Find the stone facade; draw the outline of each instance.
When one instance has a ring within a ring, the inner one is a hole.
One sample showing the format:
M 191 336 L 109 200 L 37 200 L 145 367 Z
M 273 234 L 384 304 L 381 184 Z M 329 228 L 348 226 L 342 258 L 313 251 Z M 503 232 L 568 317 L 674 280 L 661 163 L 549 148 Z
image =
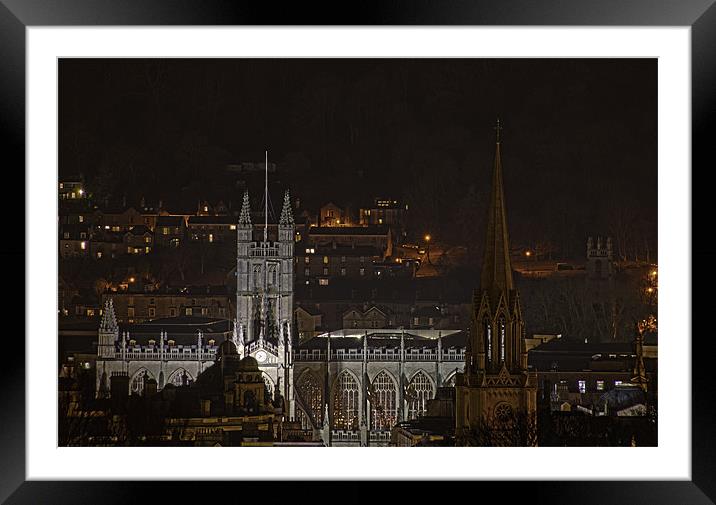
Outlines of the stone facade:
M 437 388 L 453 384 L 456 374 L 464 369 L 466 334 L 459 330 L 395 330 L 353 329 L 317 336 L 300 345 L 294 353 L 294 367 L 296 404 L 296 415 L 303 429 L 312 429 L 328 446 L 349 446 L 388 445 L 390 441 L 390 429 L 398 422 L 425 415 L 427 401 L 433 399 Z

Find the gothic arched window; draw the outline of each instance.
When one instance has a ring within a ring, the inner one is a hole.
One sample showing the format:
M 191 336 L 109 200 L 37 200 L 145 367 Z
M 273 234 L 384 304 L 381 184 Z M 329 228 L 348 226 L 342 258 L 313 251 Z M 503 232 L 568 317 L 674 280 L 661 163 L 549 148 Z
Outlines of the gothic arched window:
M 492 327 L 490 321 L 486 318 L 484 321 L 485 348 L 486 357 L 488 363 L 492 363 L 492 330 L 491 332 Z
M 382 430 L 390 429 L 395 423 L 397 419 L 397 391 L 395 383 L 391 377 L 385 371 L 381 371 L 374 379 L 372 384 L 376 399 L 371 406 L 372 425 L 375 429 Z
M 339 376 L 335 383 L 333 395 L 333 404 L 332 408 L 333 414 L 332 427 L 335 429 L 357 430 L 358 426 L 359 390 L 358 384 L 354 377 L 345 370 Z
M 323 421 L 323 389 L 321 383 L 311 371 L 307 369 L 299 378 L 296 388 L 303 404 L 310 412 L 308 413 L 313 419 L 317 426 L 320 426 Z
M 136 372 L 132 379 L 130 383 L 130 394 L 135 393 L 140 395 L 142 394 L 147 380 L 154 376 L 144 368 L 142 368 Z
M 178 387 L 191 384 L 193 381 L 193 377 L 183 368 L 179 368 L 173 372 L 169 379 L 169 383 L 170 383 Z
M 323 388 L 321 383 L 311 371 L 306 371 L 300 377 L 296 385 L 296 389 L 300 397 L 305 408 L 309 410 L 309 414 L 318 427 L 323 423 Z
M 499 355 L 500 362 L 505 362 L 505 337 L 506 329 L 505 320 L 504 316 L 500 316 L 498 323 L 499 337 L 499 349 L 500 357 Z
M 408 386 L 407 396 L 408 402 L 408 418 L 414 419 L 425 414 L 426 410 L 426 402 L 434 396 L 433 385 L 427 375 L 420 370 L 411 380 Z

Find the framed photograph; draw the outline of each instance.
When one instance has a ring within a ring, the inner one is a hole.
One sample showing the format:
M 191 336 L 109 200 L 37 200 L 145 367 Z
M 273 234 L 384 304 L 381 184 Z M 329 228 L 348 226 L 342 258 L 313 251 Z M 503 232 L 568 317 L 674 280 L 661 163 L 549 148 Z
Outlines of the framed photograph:
M 285 493 L 310 493 L 315 480 L 347 480 L 355 501 L 370 497 L 360 480 L 459 480 L 496 488 L 510 479 L 514 493 L 555 503 L 714 503 L 714 412 L 708 338 L 694 338 L 692 310 L 709 299 L 693 292 L 691 264 L 707 271 L 712 251 L 690 245 L 711 211 L 694 204 L 693 166 L 715 162 L 708 137 L 716 76 L 716 8 L 707 1 L 603 5 L 586 2 L 462 2 L 446 7 L 423 1 L 362 8 L 353 20 L 320 12 L 274 12 L 217 2 L 125 4 L 2 1 L 0 8 L 0 53 L 4 64 L 1 112 L 11 194 L 25 194 L 25 248 L 5 253 L 11 277 L 25 256 L 25 346 L 12 345 L 3 418 L 0 498 L 12 503 L 124 502 L 147 490 L 138 480 L 157 480 L 164 499 L 205 495 L 175 480 L 294 481 Z M 391 494 L 396 490 L 376 482 L 372 489 Z

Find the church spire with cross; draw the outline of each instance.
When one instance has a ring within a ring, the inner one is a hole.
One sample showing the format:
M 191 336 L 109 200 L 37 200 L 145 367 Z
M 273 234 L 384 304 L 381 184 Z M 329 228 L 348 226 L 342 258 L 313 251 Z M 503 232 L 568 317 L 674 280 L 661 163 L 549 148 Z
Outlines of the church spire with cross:
M 494 309 L 501 295 L 505 296 L 507 302 L 514 288 L 509 251 L 509 243 L 503 182 L 501 155 L 501 134 L 502 126 L 499 118 L 495 127 L 496 135 L 496 143 L 492 179 L 492 189 L 488 211 L 485 246 L 480 279 L 480 289 L 489 296 L 489 301 Z
M 456 377 L 456 433 L 459 438 L 477 430 L 494 427 L 511 432 L 510 423 L 517 419 L 524 419 L 524 427 L 529 433 L 535 426 L 537 379 L 536 373 L 529 370 L 524 340 L 525 326 L 520 306 L 520 300 L 513 281 L 509 251 L 509 241 L 504 193 L 501 155 L 502 125 L 498 119 L 495 129 L 496 135 L 491 194 L 488 208 L 485 247 L 480 278 L 480 288 L 474 292 L 470 333 L 465 358 L 465 372 Z M 509 438 L 495 442 L 499 445 L 514 445 L 517 438 Z

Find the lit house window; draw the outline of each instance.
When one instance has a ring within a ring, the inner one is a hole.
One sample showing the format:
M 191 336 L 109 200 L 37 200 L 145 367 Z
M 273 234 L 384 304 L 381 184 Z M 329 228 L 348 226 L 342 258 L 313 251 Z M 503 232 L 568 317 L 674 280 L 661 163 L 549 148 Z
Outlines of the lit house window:
M 596 381 L 596 387 L 597 391 L 603 391 L 605 386 L 605 382 L 603 380 L 600 380 Z
M 323 286 L 327 286 L 329 284 L 329 280 L 324 278 L 319 280 L 319 284 Z
M 329 273 L 328 269 L 329 268 L 325 267 L 323 269 L 323 275 L 328 275 Z
M 185 315 L 188 316 L 192 316 L 193 314 L 193 309 L 191 307 L 187 307 L 185 310 Z
M 84 222 L 84 216 L 80 215 L 78 217 L 79 222 L 82 223 Z
M 230 225 L 230 230 L 236 230 L 236 225 Z
M 622 381 L 620 380 L 615 380 L 614 383 L 615 386 L 618 386 L 622 384 Z
M 329 262 L 329 258 L 328 256 L 324 256 L 323 258 L 323 262 L 324 264 L 328 264 Z
M 583 394 L 586 393 L 586 381 L 584 380 L 579 380 L 578 383 L 579 392 Z
M 86 241 L 85 243 L 84 241 L 80 243 L 80 248 L 83 250 L 87 249 L 86 248 Z
M 306 276 L 310 276 L 310 268 L 305 268 L 304 271 L 304 275 Z
M 341 268 L 341 276 L 346 276 L 346 268 Z
M 310 259 L 307 255 L 305 258 L 304 256 L 304 262 L 305 264 L 309 264 L 310 263 Z
M 360 268 L 359 272 L 361 276 L 364 276 L 365 274 L 365 268 Z

